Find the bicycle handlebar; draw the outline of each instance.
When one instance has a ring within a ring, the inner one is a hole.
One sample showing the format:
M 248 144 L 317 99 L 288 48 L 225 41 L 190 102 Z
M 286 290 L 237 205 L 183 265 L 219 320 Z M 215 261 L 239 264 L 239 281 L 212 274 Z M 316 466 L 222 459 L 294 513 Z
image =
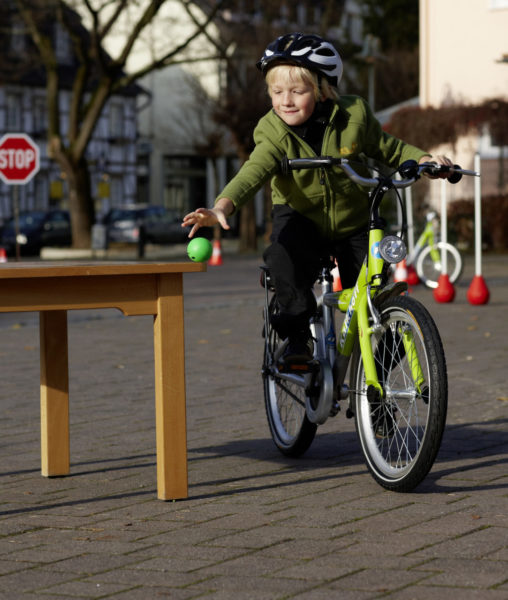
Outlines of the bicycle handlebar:
M 341 168 L 349 178 L 357 184 L 375 188 L 380 182 L 380 178 L 368 178 L 359 174 L 353 169 L 348 160 L 329 156 L 320 156 L 322 157 L 297 158 L 291 159 L 284 157 L 281 162 L 281 169 L 283 174 L 287 174 L 292 170 L 324 168 L 329 168 L 335 166 Z M 419 164 L 415 161 L 411 160 L 402 164 L 397 171 L 404 178 L 400 180 L 392 179 L 392 185 L 396 188 L 404 188 L 411 185 L 425 172 L 432 176 L 436 176 L 441 173 L 451 173 L 447 178 L 450 183 L 457 183 L 462 177 L 462 175 L 481 176 L 476 171 L 466 170 L 457 165 L 451 167 L 431 162 L 428 162 Z
M 432 176 L 437 176 L 442 173 L 450 173 L 446 180 L 453 184 L 461 180 L 463 175 L 474 176 L 481 176 L 478 172 L 461 168 L 459 165 L 448 166 L 430 162 L 426 162 L 419 165 L 420 172 L 425 172 Z
M 284 157 L 281 162 L 281 169 L 284 174 L 288 174 L 291 170 L 329 168 L 335 166 L 341 168 L 348 176 L 352 180 L 356 183 L 367 186 L 374 187 L 379 184 L 378 178 L 368 178 L 360 175 L 351 167 L 347 159 L 336 158 L 329 156 L 320 156 L 322 157 L 297 158 L 291 159 Z M 406 183 L 407 186 L 414 181 L 413 177 L 410 183 Z M 401 181 L 393 183 L 402 183 Z M 397 187 L 405 187 L 400 185 Z

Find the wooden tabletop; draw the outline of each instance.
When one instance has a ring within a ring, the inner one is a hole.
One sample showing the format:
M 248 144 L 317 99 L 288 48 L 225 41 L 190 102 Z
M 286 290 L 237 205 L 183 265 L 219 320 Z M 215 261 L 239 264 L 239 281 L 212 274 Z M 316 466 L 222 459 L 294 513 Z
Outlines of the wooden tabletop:
M 91 263 L 77 262 L 44 262 L 10 262 L 0 266 L 0 280 L 24 278 L 93 276 L 108 275 L 134 275 L 181 273 L 206 271 L 206 263 L 186 262 L 162 262 L 150 263 L 121 261 L 123 262 L 95 262 Z

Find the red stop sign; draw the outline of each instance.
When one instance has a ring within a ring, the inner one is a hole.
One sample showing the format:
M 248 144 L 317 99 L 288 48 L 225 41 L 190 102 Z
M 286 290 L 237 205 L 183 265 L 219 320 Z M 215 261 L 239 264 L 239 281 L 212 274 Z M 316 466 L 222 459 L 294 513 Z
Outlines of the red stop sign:
M 39 148 L 28 135 L 21 133 L 11 133 L 3 136 L 0 140 L 0 177 L 6 184 L 25 184 L 39 171 Z

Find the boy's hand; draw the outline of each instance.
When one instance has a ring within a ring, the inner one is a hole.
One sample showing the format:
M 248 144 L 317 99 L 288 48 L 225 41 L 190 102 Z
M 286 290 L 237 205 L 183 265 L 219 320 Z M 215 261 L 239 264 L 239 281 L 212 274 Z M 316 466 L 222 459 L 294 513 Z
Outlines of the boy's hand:
M 427 156 L 421 158 L 419 162 L 421 163 L 426 162 L 434 162 L 439 165 L 442 165 L 450 167 L 454 166 L 453 162 L 447 157 L 443 155 L 437 155 L 437 156 L 430 158 Z M 450 172 L 444 171 L 436 175 L 430 175 L 429 173 L 425 173 L 426 176 L 432 179 L 436 179 L 438 178 L 445 179 L 450 176 Z
M 220 206 L 219 203 L 213 209 L 199 208 L 192 212 L 184 216 L 182 223 L 182 227 L 186 227 L 193 226 L 188 237 L 191 238 L 195 235 L 199 228 L 207 226 L 213 226 L 218 223 L 222 228 L 227 230 L 231 228 L 227 222 L 227 215 L 224 207 Z

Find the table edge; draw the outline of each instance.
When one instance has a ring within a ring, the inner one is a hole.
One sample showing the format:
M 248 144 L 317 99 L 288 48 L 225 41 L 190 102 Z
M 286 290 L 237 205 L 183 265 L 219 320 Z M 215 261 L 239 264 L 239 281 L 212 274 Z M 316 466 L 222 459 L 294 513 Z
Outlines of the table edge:
M 151 263 L 129 262 L 109 262 L 89 263 L 71 262 L 58 264 L 41 262 L 23 263 L 10 263 L 0 266 L 0 280 L 10 279 L 31 278 L 64 277 L 101 276 L 152 274 L 163 274 L 182 273 L 203 272 L 207 270 L 207 263 L 182 262 L 157 262 Z

